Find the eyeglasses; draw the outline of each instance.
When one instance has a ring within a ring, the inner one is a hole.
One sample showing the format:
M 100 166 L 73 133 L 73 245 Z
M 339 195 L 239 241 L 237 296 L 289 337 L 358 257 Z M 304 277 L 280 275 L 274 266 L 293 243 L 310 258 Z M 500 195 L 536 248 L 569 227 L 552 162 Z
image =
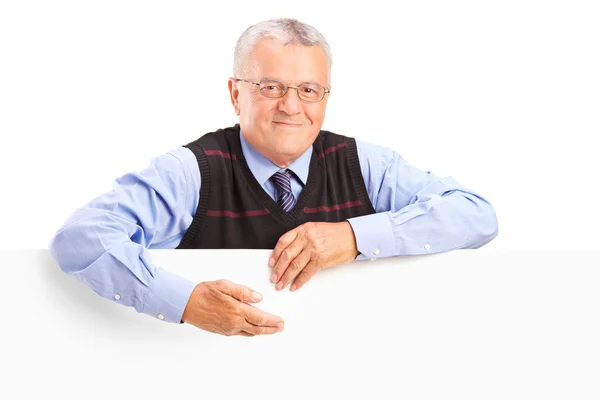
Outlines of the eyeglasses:
M 300 99 L 306 102 L 312 103 L 321 101 L 324 97 L 326 93 L 330 93 L 330 90 L 316 83 L 304 83 L 298 86 L 291 86 L 279 81 L 273 80 L 264 80 L 258 83 L 238 78 L 232 78 L 237 81 L 241 81 L 255 85 L 259 87 L 259 93 L 264 96 L 270 98 L 282 98 L 287 92 L 288 88 L 296 89 Z

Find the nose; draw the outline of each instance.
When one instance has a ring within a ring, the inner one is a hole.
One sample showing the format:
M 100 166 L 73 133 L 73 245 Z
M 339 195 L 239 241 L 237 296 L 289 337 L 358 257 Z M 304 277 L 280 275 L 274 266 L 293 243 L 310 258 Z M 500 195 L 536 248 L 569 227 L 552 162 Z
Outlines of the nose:
M 289 115 L 293 115 L 302 112 L 302 101 L 299 96 L 298 89 L 293 88 L 289 87 L 285 95 L 280 98 L 278 105 L 278 110 L 285 113 Z

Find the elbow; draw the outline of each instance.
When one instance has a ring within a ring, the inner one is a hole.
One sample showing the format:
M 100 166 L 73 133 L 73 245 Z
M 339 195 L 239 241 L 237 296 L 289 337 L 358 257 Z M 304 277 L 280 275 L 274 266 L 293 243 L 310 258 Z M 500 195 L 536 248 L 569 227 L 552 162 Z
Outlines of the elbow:
M 62 271 L 70 275 L 80 272 L 92 263 L 100 256 L 97 247 L 93 245 L 96 240 L 93 226 L 83 226 L 76 222 L 60 229 L 55 234 L 51 239 L 48 246 L 51 255 Z
M 48 245 L 49 250 L 52 257 L 63 272 L 70 274 L 74 273 L 76 269 L 73 265 L 72 261 L 74 252 L 68 240 L 69 235 L 66 230 L 59 230 L 51 239 Z
M 468 237 L 467 241 L 462 248 L 476 249 L 481 247 L 490 242 L 498 236 L 498 223 L 496 213 L 494 208 L 488 200 L 481 196 L 473 192 L 463 188 L 449 190 L 443 193 L 442 197 L 448 196 L 454 198 L 460 199 L 456 204 L 461 211 L 462 217 L 465 223 L 464 227 L 469 231 L 466 235 Z
M 476 243 L 471 247 L 475 249 L 479 248 L 490 242 L 498 236 L 499 229 L 498 228 L 498 222 L 496 213 L 492 206 L 487 202 L 482 208 L 480 215 L 479 213 L 478 222 L 475 228 L 477 235 Z

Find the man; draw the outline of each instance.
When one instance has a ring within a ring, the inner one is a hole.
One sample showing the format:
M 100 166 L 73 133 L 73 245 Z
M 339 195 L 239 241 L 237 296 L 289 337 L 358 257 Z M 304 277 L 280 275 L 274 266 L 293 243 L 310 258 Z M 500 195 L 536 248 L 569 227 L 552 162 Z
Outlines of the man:
M 232 104 L 240 124 L 207 134 L 154 160 L 149 168 L 140 173 L 130 173 L 117 179 L 111 192 L 102 195 L 75 212 L 57 232 L 49 247 L 62 270 L 77 277 L 100 295 L 167 322 L 190 323 L 204 330 L 225 335 L 272 334 L 283 330 L 283 320 L 248 304 L 260 301 L 261 295 L 227 280 L 194 283 L 153 265 L 147 248 L 272 248 L 272 281 L 278 290 L 288 287 L 296 291 L 321 269 L 344 264 L 356 259 L 436 253 L 460 248 L 479 248 L 497 236 L 496 214 L 487 200 L 449 178 L 442 178 L 415 168 L 392 150 L 321 130 L 330 91 L 331 52 L 325 39 L 315 28 L 291 19 L 265 21 L 249 27 L 238 40 L 234 55 L 234 73 L 228 84 Z

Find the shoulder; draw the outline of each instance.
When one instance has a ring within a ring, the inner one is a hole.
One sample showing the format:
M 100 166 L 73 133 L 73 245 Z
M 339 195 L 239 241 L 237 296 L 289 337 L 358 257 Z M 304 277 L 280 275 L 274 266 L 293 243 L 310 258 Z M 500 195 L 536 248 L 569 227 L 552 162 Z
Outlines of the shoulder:
M 159 182 L 163 185 L 172 189 L 176 192 L 183 188 L 200 186 L 199 166 L 196 157 L 190 149 L 183 146 L 179 146 L 151 159 L 149 167 L 139 174 L 139 180 Z
M 379 156 L 384 155 L 390 156 L 395 152 L 391 148 L 366 141 L 347 135 L 326 130 L 320 130 L 319 136 L 324 142 L 333 143 L 338 143 L 344 141 L 351 141 L 355 143 L 358 151 L 363 154 L 367 156 L 371 155 L 375 155 Z
M 228 141 L 237 139 L 239 135 L 239 124 L 225 128 L 221 128 L 211 132 L 206 133 L 191 142 L 184 145 L 184 146 L 189 148 L 198 147 L 209 149 L 213 148 L 216 149 L 220 148 L 226 145 Z
M 179 146 L 151 159 L 147 174 L 152 174 L 158 176 L 164 181 L 187 183 L 191 180 L 194 169 L 198 169 L 197 162 L 195 156 L 190 149 L 182 146 Z
M 403 159 L 399 154 L 389 147 L 380 145 L 360 139 L 347 135 L 331 132 L 333 131 L 322 130 L 319 135 L 323 142 L 323 147 L 327 148 L 341 142 L 345 142 L 349 144 L 353 144 L 356 148 L 359 159 L 362 164 L 371 164 L 374 162 L 378 164 L 388 164 L 395 159 Z
M 198 163 L 192 151 L 188 148 L 184 146 L 179 146 L 167 152 L 161 156 L 156 159 L 162 164 L 185 169 L 189 168 L 189 166 L 194 166 Z
M 358 153 L 359 157 L 363 157 L 369 159 L 375 158 L 390 161 L 395 157 L 399 157 L 401 156 L 389 147 L 358 139 L 355 139 Z

